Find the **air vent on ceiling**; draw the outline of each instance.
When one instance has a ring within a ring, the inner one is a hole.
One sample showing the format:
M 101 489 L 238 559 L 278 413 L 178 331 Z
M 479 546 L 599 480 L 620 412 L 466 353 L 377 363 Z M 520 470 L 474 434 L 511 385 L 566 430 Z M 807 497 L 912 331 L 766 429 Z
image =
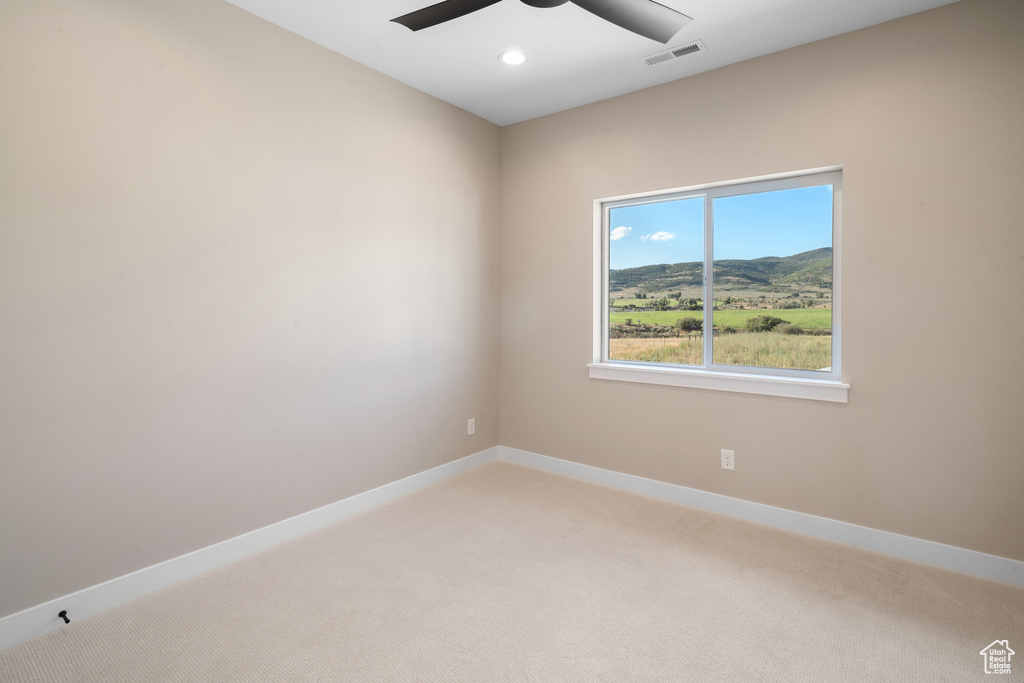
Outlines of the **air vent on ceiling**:
M 707 51 L 706 47 L 699 39 L 690 43 L 672 48 L 641 58 L 648 66 L 650 66 L 664 62 L 698 52 Z

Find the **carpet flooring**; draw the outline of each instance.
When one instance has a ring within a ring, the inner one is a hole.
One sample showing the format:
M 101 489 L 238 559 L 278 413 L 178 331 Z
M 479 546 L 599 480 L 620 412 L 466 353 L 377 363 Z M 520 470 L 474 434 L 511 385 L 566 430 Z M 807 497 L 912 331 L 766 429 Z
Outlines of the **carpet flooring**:
M 492 463 L 262 555 L 204 575 L 0 653 L 0 682 L 322 681 L 686 681 L 703 682 L 988 681 L 980 651 L 994 640 L 1007 640 L 1022 660 L 1004 680 L 1024 680 L 1024 590 L 499 462 Z

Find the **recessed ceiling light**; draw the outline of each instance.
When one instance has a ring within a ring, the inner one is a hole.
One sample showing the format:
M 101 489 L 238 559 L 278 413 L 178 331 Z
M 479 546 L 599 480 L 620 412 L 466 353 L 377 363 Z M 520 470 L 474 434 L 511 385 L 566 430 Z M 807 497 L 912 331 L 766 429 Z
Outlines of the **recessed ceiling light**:
M 526 58 L 522 52 L 514 50 L 510 50 L 501 53 L 498 58 L 504 63 L 510 65 L 518 65 L 524 63 Z

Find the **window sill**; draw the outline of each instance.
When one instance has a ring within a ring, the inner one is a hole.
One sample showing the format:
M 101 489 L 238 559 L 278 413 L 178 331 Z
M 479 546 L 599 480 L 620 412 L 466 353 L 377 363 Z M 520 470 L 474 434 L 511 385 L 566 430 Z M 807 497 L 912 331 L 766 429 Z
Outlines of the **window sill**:
M 597 379 L 633 382 L 764 395 L 843 403 L 848 403 L 849 385 L 835 380 L 824 380 L 762 375 L 717 372 L 705 370 L 608 362 L 588 364 L 590 379 Z

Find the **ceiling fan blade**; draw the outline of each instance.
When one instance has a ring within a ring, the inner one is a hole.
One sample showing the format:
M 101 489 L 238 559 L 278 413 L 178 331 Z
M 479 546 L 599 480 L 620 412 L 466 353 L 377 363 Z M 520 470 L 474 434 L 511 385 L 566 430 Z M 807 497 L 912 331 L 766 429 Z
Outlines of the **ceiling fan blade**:
M 676 33 L 693 19 L 673 9 L 650 0 L 569 0 L 574 4 L 606 20 L 630 31 L 662 43 L 668 43 Z
M 392 21 L 401 24 L 414 31 L 426 28 L 458 18 L 497 3 L 501 0 L 445 0 L 439 3 L 412 12 L 391 20 Z

